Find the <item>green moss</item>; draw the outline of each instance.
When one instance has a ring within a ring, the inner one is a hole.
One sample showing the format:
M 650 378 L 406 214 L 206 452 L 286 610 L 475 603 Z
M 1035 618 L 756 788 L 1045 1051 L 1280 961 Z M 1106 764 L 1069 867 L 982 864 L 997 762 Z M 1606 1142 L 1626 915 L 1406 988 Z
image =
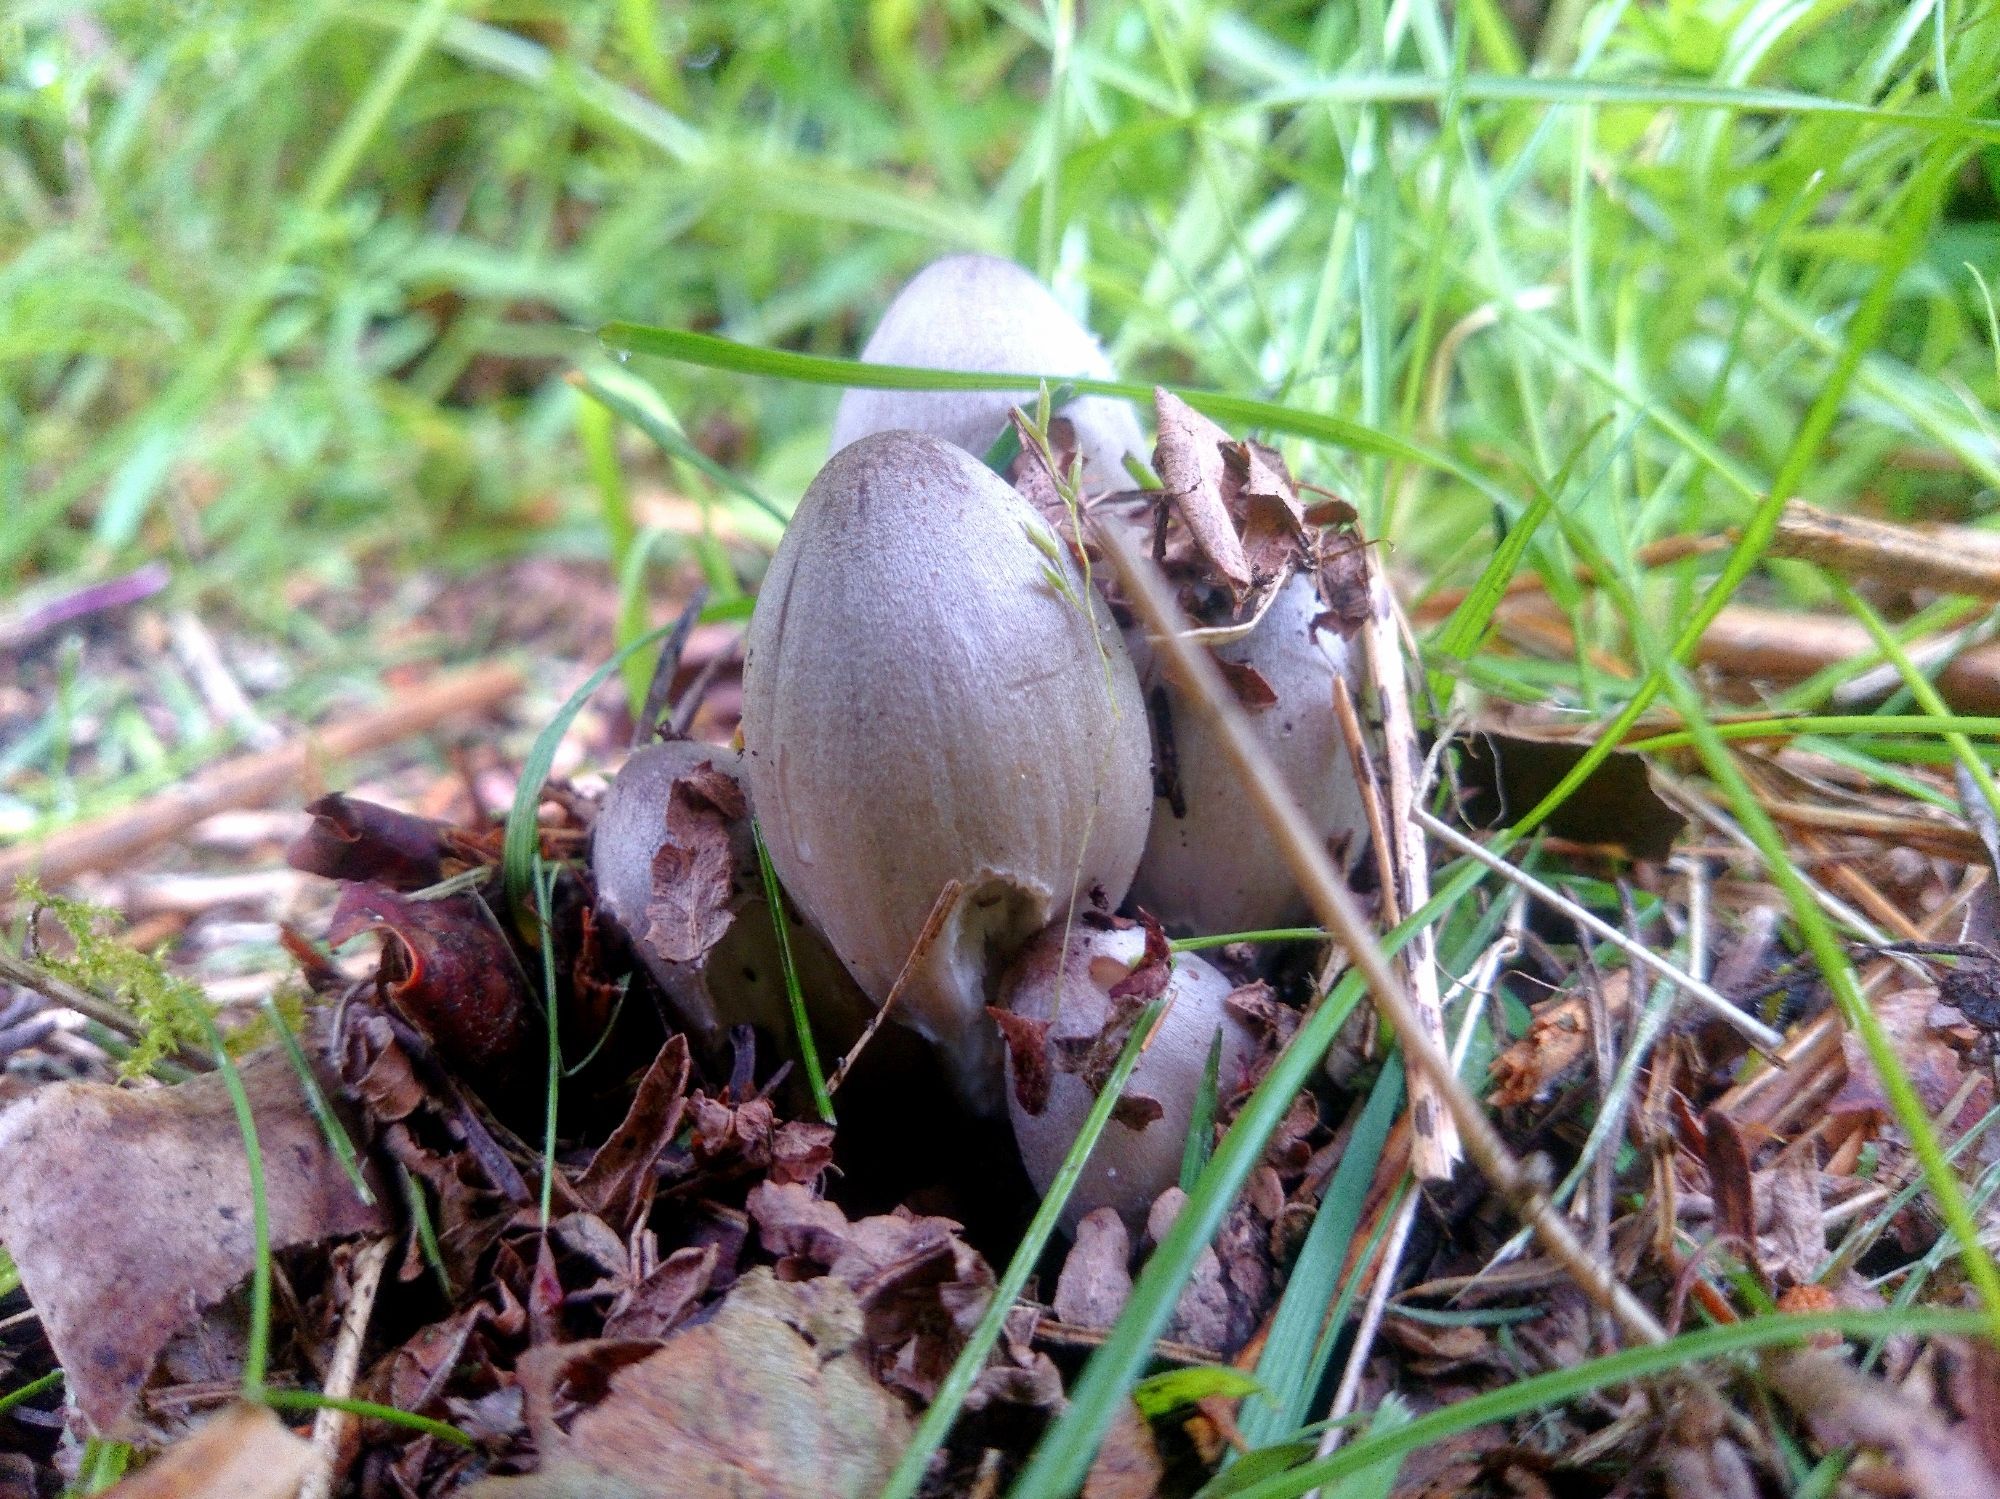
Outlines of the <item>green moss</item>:
M 75 951 L 67 957 L 45 952 L 39 955 L 40 964 L 52 973 L 128 1008 L 141 1027 L 140 1039 L 119 1069 L 127 1077 L 142 1075 L 179 1048 L 205 1049 L 207 1039 L 199 1014 L 208 1001 L 199 986 L 168 971 L 159 953 L 147 954 L 127 945 L 116 934 L 120 924 L 115 912 L 86 902 L 50 893 L 34 879 L 17 880 L 15 897 L 32 908 L 36 922 L 48 915 L 71 937 Z

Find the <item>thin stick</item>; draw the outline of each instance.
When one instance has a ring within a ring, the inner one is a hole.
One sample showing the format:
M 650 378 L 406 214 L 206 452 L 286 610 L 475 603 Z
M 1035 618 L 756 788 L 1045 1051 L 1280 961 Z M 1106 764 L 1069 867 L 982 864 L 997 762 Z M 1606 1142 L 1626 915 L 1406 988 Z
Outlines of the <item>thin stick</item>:
M 385 1236 L 364 1246 L 356 1256 L 350 1294 L 324 1384 L 324 1394 L 335 1399 L 347 1400 L 353 1393 L 364 1341 L 393 1240 Z M 354 1419 L 349 1412 L 327 1405 L 316 1416 L 312 1435 L 313 1461 L 297 1499 L 331 1499 L 342 1465 L 338 1456 L 347 1429 Z
M 1362 548 L 1362 558 L 1370 593 L 1370 617 L 1361 632 L 1362 657 L 1381 722 L 1387 805 L 1384 809 L 1394 853 L 1394 887 L 1402 913 L 1414 913 L 1430 901 L 1429 852 L 1422 827 L 1413 819 L 1421 809 L 1417 777 L 1423 762 L 1409 698 L 1399 610 L 1373 548 Z M 1408 1082 L 1412 1128 L 1412 1169 L 1419 1181 L 1447 1181 L 1464 1152 L 1457 1131 L 1432 1082 L 1420 1071 L 1409 1071 Z M 1428 925 L 1418 931 L 1399 956 L 1414 1012 L 1432 1043 L 1442 1051 L 1444 1044 L 1443 1013 L 1437 986 L 1437 951 L 1435 929 Z
M 837 1091 L 848 1072 L 884 1022 L 923 958 L 936 942 L 945 922 L 954 908 L 963 889 L 962 882 L 950 878 L 942 887 L 907 957 L 882 1004 L 871 1018 L 863 1032 L 840 1062 L 828 1083 L 826 1091 L 830 1095 Z
M 1711 986 L 1676 967 L 1611 924 L 1418 807 L 1412 815 L 1431 835 L 1503 876 L 1627 954 L 1635 962 L 1652 970 L 1741 1032 L 1768 1055 L 1783 1045 L 1783 1035 L 1750 1015 Z
M 395 697 L 383 707 L 320 730 L 311 731 L 275 749 L 229 760 L 119 811 L 55 832 L 40 843 L 0 853 L 0 904 L 10 900 L 14 881 L 28 874 L 57 885 L 86 870 L 119 864 L 183 832 L 215 812 L 262 804 L 295 788 L 304 789 L 334 763 L 400 741 L 455 716 L 487 710 L 521 690 L 523 675 L 511 664 L 492 663 L 440 677 Z
M 1534 1228 L 1552 1259 L 1566 1270 L 1593 1302 L 1610 1310 L 1630 1337 L 1643 1342 L 1663 1342 L 1666 1331 L 1610 1269 L 1594 1260 L 1551 1206 L 1539 1178 L 1516 1158 L 1478 1104 L 1458 1080 L 1449 1058 L 1423 1025 L 1349 891 L 1261 745 L 1255 739 L 1211 658 L 1179 638 L 1180 613 L 1159 573 L 1120 536 L 1106 532 L 1102 539 L 1127 595 L 1183 689 L 1217 725 L 1239 777 L 1324 926 L 1340 939 L 1363 977 L 1378 1008 L 1397 1033 L 1407 1059 L 1433 1079 L 1462 1136 L 1465 1150 L 1510 1209 Z
M 1786 502 L 1767 555 L 1816 561 L 1845 578 L 1874 578 L 1902 590 L 1966 595 L 1987 600 L 2000 600 L 2000 557 L 1992 550 L 1990 536 L 1953 527 L 1920 529 L 1855 516 L 1830 514 L 1795 499 Z

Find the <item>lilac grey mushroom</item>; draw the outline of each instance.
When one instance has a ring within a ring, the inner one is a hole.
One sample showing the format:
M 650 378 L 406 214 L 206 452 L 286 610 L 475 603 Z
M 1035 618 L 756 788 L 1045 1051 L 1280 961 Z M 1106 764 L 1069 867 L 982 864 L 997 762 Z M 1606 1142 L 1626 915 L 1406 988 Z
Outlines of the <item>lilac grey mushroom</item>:
M 1294 926 L 1306 919 L 1310 910 L 1270 832 L 1256 813 L 1215 724 L 1173 685 L 1136 626 L 1127 639 L 1147 693 L 1164 688 L 1182 812 L 1163 797 L 1155 808 L 1149 839 L 1132 891 L 1132 898 L 1173 931 L 1209 935 Z M 1351 866 L 1369 846 L 1365 807 L 1334 707 L 1333 684 L 1340 677 L 1354 689 L 1357 668 L 1348 644 L 1336 631 L 1316 624 L 1322 608 L 1312 579 L 1301 572 L 1283 584 L 1264 616 L 1245 637 L 1213 647 L 1217 659 L 1253 667 L 1275 693 L 1275 704 L 1248 712 L 1249 723 L 1318 833 Z
M 1093 1150 L 1060 1219 L 1067 1232 L 1092 1211 L 1109 1206 L 1122 1218 L 1135 1239 L 1143 1232 L 1154 1199 L 1178 1182 L 1185 1144 L 1211 1046 L 1218 1031 L 1222 1037 L 1218 1090 L 1226 1097 L 1256 1054 L 1257 1038 L 1225 1003 L 1233 986 L 1215 967 L 1194 954 L 1173 957 L 1165 1014 L 1127 1084 L 1126 1097 L 1142 1095 L 1158 1102 L 1163 1113 L 1139 1130 L 1111 1119 Z M 1048 1040 L 1090 1043 L 1100 1035 L 1111 1012 L 1110 989 L 1139 966 L 1145 954 L 1145 932 L 1137 926 L 1116 930 L 1056 923 L 1026 948 L 1003 982 L 1002 1003 L 1017 1016 L 1049 1023 Z M 1024 1165 L 1037 1191 L 1047 1192 L 1096 1099 L 1083 1076 L 1051 1066 L 1047 1106 L 1031 1115 L 1016 1095 L 1012 1057 L 1008 1058 L 1008 1110 Z
M 673 961 L 649 935 L 654 859 L 665 842 L 668 801 L 674 784 L 706 764 L 741 782 L 741 758 L 735 750 L 691 741 L 672 741 L 635 750 L 616 776 L 600 807 L 592 835 L 591 862 L 600 908 L 624 933 L 665 994 L 677 1020 L 709 1048 L 719 1046 L 731 1026 L 750 1023 L 778 1041 L 781 1055 L 792 1055 L 794 1024 L 747 818 L 736 819 L 730 828 L 732 922 L 700 961 Z M 788 934 L 802 989 L 810 1003 L 815 1030 L 829 1043 L 844 1047 L 859 1035 L 870 1009 L 842 968 L 808 929 L 788 918 Z
M 988 373 L 1011 372 L 1113 380 L 1115 373 L 1093 337 L 1038 279 L 1009 260 L 965 253 L 936 260 L 917 274 L 894 299 L 860 355 L 863 362 Z M 835 420 L 830 450 L 837 452 L 865 435 L 898 429 L 930 433 L 982 458 L 1007 425 L 1010 410 L 1035 400 L 1035 391 L 917 391 L 853 388 L 844 393 Z M 1120 398 L 1088 395 L 1071 400 L 1060 412 L 1074 424 L 1088 489 L 1101 492 L 1129 487 L 1123 464 L 1127 454 L 1144 456 L 1146 447 L 1130 404 Z
M 1011 955 L 1050 922 L 1094 902 L 1110 910 L 1124 897 L 1146 836 L 1152 801 L 1149 739 L 1135 674 L 1108 611 L 1034 507 L 973 457 L 932 435 L 894 431 L 866 436 L 833 455 L 804 495 L 767 572 L 749 628 L 742 716 L 746 780 L 776 873 L 806 916 L 876 1005 L 884 1002 L 950 882 L 961 888 L 895 1005 L 894 1017 L 936 1042 L 969 1104 L 997 1113 L 1001 1074 L 998 1033 L 986 1010 Z

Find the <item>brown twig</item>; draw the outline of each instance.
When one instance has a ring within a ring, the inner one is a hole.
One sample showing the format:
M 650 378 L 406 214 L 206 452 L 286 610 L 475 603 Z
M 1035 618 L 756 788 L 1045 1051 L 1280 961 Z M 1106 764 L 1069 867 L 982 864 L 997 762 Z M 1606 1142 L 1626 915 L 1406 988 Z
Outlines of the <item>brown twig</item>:
M 364 1341 L 393 1241 L 388 1236 L 368 1243 L 355 1257 L 348 1301 L 323 1386 L 325 1395 L 341 1400 L 352 1396 Z M 299 1491 L 298 1499 L 329 1499 L 344 1465 L 339 1456 L 346 1432 L 356 1419 L 348 1412 L 327 1406 L 316 1415 L 312 1437 L 313 1465 Z
M 1849 579 L 1869 578 L 1912 593 L 1926 591 L 2000 601 L 2000 554 L 1991 549 L 1991 537 L 1957 528 L 1918 529 L 1855 516 L 1831 514 L 1793 499 L 1785 504 L 1767 555 L 1814 561 Z
M 1513 1212 L 1533 1228 L 1551 1258 L 1561 1265 L 1595 1304 L 1608 1309 L 1628 1336 L 1650 1344 L 1665 1340 L 1664 1328 L 1609 1268 L 1593 1259 L 1551 1204 L 1543 1184 L 1511 1151 L 1473 1097 L 1459 1082 L 1446 1054 L 1433 1040 L 1328 855 L 1233 702 L 1214 662 L 1180 636 L 1186 624 L 1158 572 L 1115 533 L 1102 537 L 1126 595 L 1154 638 L 1155 647 L 1189 696 L 1216 724 L 1241 780 L 1323 925 L 1340 939 L 1365 980 L 1378 1009 L 1395 1029 L 1409 1064 L 1429 1077 L 1458 1127 L 1467 1153 Z
M 322 730 L 311 731 L 278 748 L 226 761 L 119 811 L 55 832 L 41 842 L 0 853 L 0 904 L 8 901 L 16 879 L 30 874 L 52 883 L 63 883 L 83 871 L 126 861 L 184 831 L 215 812 L 263 803 L 293 788 L 305 789 L 335 762 L 389 745 L 458 715 L 487 710 L 519 691 L 524 678 L 512 664 L 491 663 L 440 677 L 395 697 L 387 705 Z

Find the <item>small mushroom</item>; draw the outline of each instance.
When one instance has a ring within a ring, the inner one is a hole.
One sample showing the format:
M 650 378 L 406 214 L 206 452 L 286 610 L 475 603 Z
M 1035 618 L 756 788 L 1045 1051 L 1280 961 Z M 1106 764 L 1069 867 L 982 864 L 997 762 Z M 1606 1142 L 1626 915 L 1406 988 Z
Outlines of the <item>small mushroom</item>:
M 669 805 L 677 782 L 698 788 L 705 772 L 720 772 L 732 786 L 741 779 L 740 755 L 731 749 L 689 741 L 675 741 L 641 747 L 623 765 L 601 805 L 592 835 L 591 862 L 600 910 L 621 929 L 664 992 L 678 1019 L 705 1047 L 718 1048 L 732 1025 L 752 1024 L 776 1041 L 780 1055 L 792 1052 L 794 1026 L 747 816 L 726 817 L 698 796 L 685 806 L 685 828 L 677 837 L 668 825 Z M 788 916 L 788 934 L 796 968 L 821 1039 L 835 1046 L 849 1045 L 864 1025 L 870 1008 L 840 965 L 809 930 Z M 668 877 L 676 896 L 671 911 L 656 913 L 656 862 L 669 842 L 676 842 L 679 870 Z M 698 922 L 714 939 L 703 951 L 687 929 Z
M 870 998 L 882 1004 L 947 888 L 959 888 L 896 1006 L 896 1018 L 940 1044 L 969 1102 L 991 1112 L 999 1103 L 999 1038 L 986 1009 L 1006 960 L 1048 922 L 1092 903 L 1111 909 L 1126 894 L 1152 807 L 1148 733 L 1132 667 L 1107 611 L 1046 523 L 1022 497 L 967 453 L 933 436 L 891 431 L 864 437 L 833 456 L 807 490 L 767 572 L 748 631 L 742 720 L 746 779 L 775 869 L 792 896 Z
M 1154 1199 L 1176 1184 L 1209 1051 L 1218 1031 L 1223 1035 L 1218 1085 L 1225 1096 L 1256 1053 L 1256 1036 L 1225 1004 L 1233 986 L 1213 965 L 1190 953 L 1172 958 L 1165 1014 L 1124 1090 L 1143 1115 L 1156 1103 L 1160 1114 L 1137 1129 L 1114 1116 L 1099 1139 L 1061 1216 L 1068 1232 L 1088 1213 L 1108 1206 L 1119 1214 L 1135 1238 L 1143 1231 Z M 1146 945 L 1144 930 L 1055 923 L 1025 949 L 1003 982 L 1002 1004 L 1018 1018 L 1047 1023 L 1048 1091 L 1045 1107 L 1031 1114 L 1018 1095 L 1016 1060 L 1008 1056 L 1008 1109 L 1025 1168 L 1038 1191 L 1047 1191 L 1096 1100 L 1088 1079 L 1061 1066 L 1058 1054 L 1095 1043 L 1114 1012 L 1109 990 L 1143 963 Z
M 1273 838 L 1255 812 L 1214 724 L 1167 682 L 1137 630 L 1128 638 L 1147 695 L 1164 691 L 1180 810 L 1166 797 L 1156 805 L 1149 838 L 1131 896 L 1170 929 L 1209 935 L 1296 925 L 1309 910 Z M 1365 809 L 1332 700 L 1334 679 L 1356 680 L 1348 643 L 1337 633 L 1315 623 L 1322 610 L 1313 580 L 1300 573 L 1284 584 L 1261 620 L 1245 637 L 1213 648 L 1219 661 L 1252 670 L 1274 701 L 1249 710 L 1250 722 L 1306 814 L 1332 850 L 1351 865 L 1369 845 Z
M 1011 372 L 1113 379 L 1115 374 L 1093 337 L 1034 276 L 1008 260 L 982 255 L 955 255 L 933 262 L 917 274 L 895 298 L 860 355 L 870 363 L 994 373 Z M 900 429 L 930 433 L 982 458 L 1005 428 L 1012 408 L 1033 401 L 1035 392 L 925 391 L 855 389 L 845 392 L 835 419 L 831 447 L 835 453 L 867 434 Z M 1061 409 L 1075 427 L 1087 487 L 1098 491 L 1128 487 L 1123 466 L 1126 455 L 1146 452 L 1138 423 L 1128 403 L 1113 397 L 1081 396 Z

